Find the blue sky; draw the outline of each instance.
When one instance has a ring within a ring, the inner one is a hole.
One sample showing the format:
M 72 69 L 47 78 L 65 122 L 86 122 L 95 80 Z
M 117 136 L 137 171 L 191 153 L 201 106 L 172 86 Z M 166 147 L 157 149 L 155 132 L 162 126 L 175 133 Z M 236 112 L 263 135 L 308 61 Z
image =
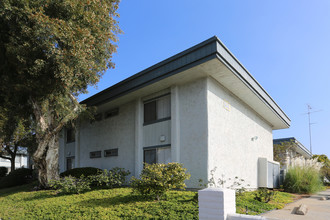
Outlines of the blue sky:
M 291 119 L 292 123 L 290 128 L 273 132 L 275 138 L 295 136 L 303 145 L 309 149 L 308 119 L 306 113 L 308 103 L 313 107 L 312 111 L 322 110 L 311 115 L 312 127 L 312 139 L 313 153 L 330 155 L 330 141 L 326 139 L 330 133 L 330 9 L 330 1 L 326 0 L 311 1 L 303 0 L 276 1 L 252 0 L 234 0 L 230 1 L 214 0 L 199 1 L 195 0 L 172 0 L 162 1 L 148 0 L 132 1 L 124 0 L 120 3 L 119 12 L 119 24 L 124 33 L 119 36 L 118 50 L 113 59 L 116 65 L 115 69 L 107 71 L 98 84 L 97 88 L 90 88 L 89 93 L 78 97 L 82 100 L 142 70 L 215 35 L 219 38 L 248 70 Z

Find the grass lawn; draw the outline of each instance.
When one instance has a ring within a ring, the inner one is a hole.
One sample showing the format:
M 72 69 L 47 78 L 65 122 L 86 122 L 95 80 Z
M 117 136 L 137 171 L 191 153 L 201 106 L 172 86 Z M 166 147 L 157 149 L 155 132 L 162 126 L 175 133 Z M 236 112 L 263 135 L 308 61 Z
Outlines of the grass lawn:
M 168 193 L 166 200 L 158 202 L 151 200 L 147 200 L 140 196 L 132 194 L 131 188 L 120 188 L 108 190 L 96 190 L 77 195 L 55 195 L 54 190 L 29 192 L 31 185 L 27 185 L 22 187 L 17 187 L 0 190 L 0 219 L 53 219 L 198 219 L 198 204 L 193 199 L 196 193 L 184 191 L 172 191 Z
M 288 193 L 276 191 L 275 190 L 273 199 L 270 202 L 266 203 L 260 202 L 254 199 L 254 192 L 247 192 L 243 193 L 243 195 L 236 197 L 236 212 L 242 214 L 246 214 L 246 212 L 250 215 L 257 215 L 261 213 L 275 209 L 281 209 L 288 203 L 293 202 L 293 200 L 295 196 L 289 193 Z
M 141 196 L 132 194 L 131 188 L 120 188 L 107 190 L 103 189 L 88 192 L 78 195 L 56 195 L 54 190 L 42 191 L 31 191 L 32 184 L 23 186 L 10 188 L 0 190 L 0 219 L 6 220 L 7 219 L 198 219 L 198 203 L 194 197 L 197 192 L 181 191 L 172 191 L 168 193 L 166 199 L 159 202 L 152 200 L 145 199 Z M 292 196 L 287 193 L 277 192 L 273 200 L 266 204 L 253 200 L 253 192 L 246 192 L 243 196 L 238 197 L 236 202 L 238 213 L 245 213 L 247 205 L 249 214 L 257 214 L 277 208 L 283 208 L 284 204 L 292 201 Z

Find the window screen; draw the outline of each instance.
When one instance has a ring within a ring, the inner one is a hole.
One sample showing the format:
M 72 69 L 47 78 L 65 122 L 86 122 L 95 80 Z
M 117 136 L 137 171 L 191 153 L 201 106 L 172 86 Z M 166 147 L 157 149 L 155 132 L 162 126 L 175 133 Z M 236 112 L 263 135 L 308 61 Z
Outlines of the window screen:
M 157 100 L 157 119 L 161 119 L 170 117 L 171 115 L 171 110 L 170 95 L 167 95 Z
M 166 164 L 171 162 L 171 148 L 160 148 L 158 149 L 157 150 L 157 163 L 161 163 Z
M 144 125 L 151 124 L 157 122 L 159 121 L 157 120 L 166 120 L 170 119 L 171 115 L 171 104 L 170 95 L 168 94 L 163 96 L 153 99 L 155 100 L 150 101 L 146 101 L 144 105 Z
M 144 152 L 144 162 L 150 164 L 158 163 L 162 163 L 166 164 L 171 162 L 171 148 L 169 147 L 164 147 L 166 148 L 160 147 L 162 148 L 145 149 Z

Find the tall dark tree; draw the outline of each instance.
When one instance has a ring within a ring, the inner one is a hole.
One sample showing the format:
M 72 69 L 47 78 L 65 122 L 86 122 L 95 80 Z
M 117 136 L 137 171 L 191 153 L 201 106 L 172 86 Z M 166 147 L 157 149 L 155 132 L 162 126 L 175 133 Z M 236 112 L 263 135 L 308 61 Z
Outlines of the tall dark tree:
M 18 153 L 22 153 L 32 152 L 35 150 L 36 144 L 35 135 L 31 129 L 29 123 L 24 119 L 17 121 L 8 120 L 9 125 L 2 127 L 6 130 L 0 130 L 0 158 L 6 159 L 11 162 L 11 171 L 15 170 L 15 160 Z
M 33 156 L 34 162 L 39 172 L 39 182 L 46 188 L 49 180 L 58 178 L 58 134 L 67 123 L 74 120 L 85 110 L 85 106 L 80 105 L 76 97 L 81 93 L 87 93 L 87 86 L 96 84 L 106 69 L 114 66 L 111 61 L 112 55 L 116 50 L 117 35 L 120 31 L 116 22 L 119 0 L 1 0 L 0 6 L 0 91 L 6 102 L 19 103 L 19 108 L 27 108 L 31 110 L 36 127 L 36 138 L 38 146 Z
M 1 95 L 0 98 L 0 158 L 8 159 L 11 163 L 11 170 L 15 170 L 15 160 L 17 153 L 26 152 L 26 151 L 33 152 L 36 146 L 35 135 L 33 123 L 31 116 L 29 113 L 28 109 L 23 109 L 17 102 L 14 106 L 12 102 L 6 102 Z

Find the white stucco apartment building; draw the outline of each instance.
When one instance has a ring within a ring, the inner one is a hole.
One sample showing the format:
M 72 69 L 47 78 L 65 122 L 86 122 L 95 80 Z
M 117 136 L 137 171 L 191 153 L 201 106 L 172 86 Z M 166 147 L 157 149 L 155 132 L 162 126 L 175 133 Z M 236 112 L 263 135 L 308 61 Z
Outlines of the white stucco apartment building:
M 276 144 L 277 145 L 283 145 L 281 144 L 287 145 L 291 147 L 290 149 L 286 151 L 286 153 L 282 155 L 279 155 L 282 164 L 281 169 L 285 170 L 292 166 L 294 159 L 298 157 L 303 158 L 306 160 L 313 158 L 313 154 L 302 144 L 295 138 L 293 137 L 287 137 L 289 138 L 284 138 L 274 139 L 273 142 L 274 148 Z
M 21 168 L 27 168 L 28 166 L 28 158 L 27 154 L 22 154 L 20 153 L 16 155 L 15 162 L 15 167 L 16 169 Z M 6 167 L 8 170 L 9 173 L 11 170 L 11 164 L 10 160 L 2 158 L 0 158 L 0 167 Z
M 64 130 L 60 143 L 59 163 L 61 172 L 74 167 L 85 167 L 90 166 L 107 169 L 117 166 L 130 170 L 133 176 L 138 176 L 143 167 L 143 162 L 157 162 L 161 163 L 172 162 L 183 163 L 191 175 L 191 179 L 187 183 L 187 187 L 198 187 L 198 180 L 203 179 L 205 183 L 210 177 L 210 171 L 217 166 L 216 177 L 223 175 L 227 178 L 233 178 L 237 176 L 244 179 L 254 189 L 262 184 L 258 163 L 260 157 L 269 161 L 273 161 L 273 145 L 272 130 L 288 128 L 290 124 L 290 120 L 275 102 L 221 42 L 217 37 L 213 37 L 197 45 L 144 70 L 121 82 L 83 101 L 83 104 L 97 107 L 96 121 L 92 122 L 88 120 L 80 122 L 74 132 L 70 129 Z

